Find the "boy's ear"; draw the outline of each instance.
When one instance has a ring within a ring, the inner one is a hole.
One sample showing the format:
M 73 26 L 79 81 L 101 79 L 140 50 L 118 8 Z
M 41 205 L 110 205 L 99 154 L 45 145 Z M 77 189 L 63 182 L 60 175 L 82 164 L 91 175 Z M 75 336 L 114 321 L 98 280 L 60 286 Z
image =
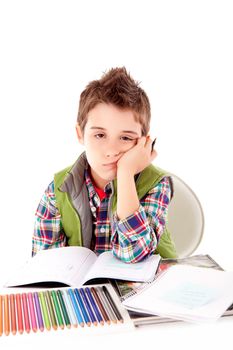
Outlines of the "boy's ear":
M 77 122 L 76 127 L 76 131 L 78 139 L 81 144 L 84 144 L 84 140 L 83 133 L 79 124 Z

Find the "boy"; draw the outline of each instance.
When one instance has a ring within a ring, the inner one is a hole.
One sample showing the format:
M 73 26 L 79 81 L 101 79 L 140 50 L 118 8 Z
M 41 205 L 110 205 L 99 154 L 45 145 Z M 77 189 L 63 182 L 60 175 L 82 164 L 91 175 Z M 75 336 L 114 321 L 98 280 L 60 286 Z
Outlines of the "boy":
M 100 80 L 90 82 L 80 96 L 79 107 L 76 129 L 79 142 L 84 145 L 85 150 L 73 165 L 57 173 L 45 192 L 37 209 L 33 241 L 32 256 L 39 250 L 70 245 L 76 245 L 88 247 L 99 254 L 107 250 L 112 250 L 113 255 L 125 262 L 132 263 L 138 262 L 154 252 L 168 258 L 176 257 L 175 249 L 169 233 L 166 228 L 166 217 L 168 205 L 171 197 L 171 190 L 169 178 L 162 170 L 155 167 L 150 163 L 156 158 L 156 151 L 152 150 L 152 141 L 149 135 L 150 113 L 150 105 L 147 95 L 131 77 L 124 67 L 112 69 L 103 75 Z

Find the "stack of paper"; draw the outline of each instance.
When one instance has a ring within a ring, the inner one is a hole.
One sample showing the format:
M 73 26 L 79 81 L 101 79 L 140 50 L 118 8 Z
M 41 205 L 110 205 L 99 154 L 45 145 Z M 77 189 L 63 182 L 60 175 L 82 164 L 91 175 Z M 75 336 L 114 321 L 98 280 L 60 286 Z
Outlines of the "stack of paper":
M 212 269 L 203 268 L 184 265 L 174 265 L 164 272 L 160 274 L 156 280 L 137 294 L 125 300 L 122 304 L 129 310 L 167 317 L 185 321 L 196 322 L 207 322 L 217 320 L 233 302 L 233 272 L 220 271 Z

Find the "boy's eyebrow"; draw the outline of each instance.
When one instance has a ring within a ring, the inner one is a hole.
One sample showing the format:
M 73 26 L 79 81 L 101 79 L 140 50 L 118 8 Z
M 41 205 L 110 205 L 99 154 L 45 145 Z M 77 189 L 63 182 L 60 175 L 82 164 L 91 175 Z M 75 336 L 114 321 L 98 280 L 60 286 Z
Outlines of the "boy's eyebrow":
M 134 134 L 138 136 L 138 133 L 130 130 L 122 130 L 121 132 L 129 133 Z M 98 129 L 106 131 L 106 129 L 102 127 L 92 126 L 94 127 L 90 127 L 90 129 Z

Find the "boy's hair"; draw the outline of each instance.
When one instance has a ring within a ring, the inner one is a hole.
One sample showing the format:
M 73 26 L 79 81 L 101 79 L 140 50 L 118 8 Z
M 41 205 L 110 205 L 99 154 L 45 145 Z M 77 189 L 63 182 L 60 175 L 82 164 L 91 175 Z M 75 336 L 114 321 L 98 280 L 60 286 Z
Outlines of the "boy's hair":
M 127 72 L 125 66 L 121 68 L 112 68 L 98 80 L 91 81 L 80 95 L 79 107 L 77 121 L 83 132 L 87 121 L 87 115 L 91 109 L 93 109 L 97 104 L 102 103 L 112 104 L 119 108 L 131 110 L 134 114 L 135 120 L 142 125 L 142 136 L 146 136 L 149 130 L 151 114 L 150 109 L 150 102 L 144 90 L 139 87 L 139 83 L 133 80 Z

